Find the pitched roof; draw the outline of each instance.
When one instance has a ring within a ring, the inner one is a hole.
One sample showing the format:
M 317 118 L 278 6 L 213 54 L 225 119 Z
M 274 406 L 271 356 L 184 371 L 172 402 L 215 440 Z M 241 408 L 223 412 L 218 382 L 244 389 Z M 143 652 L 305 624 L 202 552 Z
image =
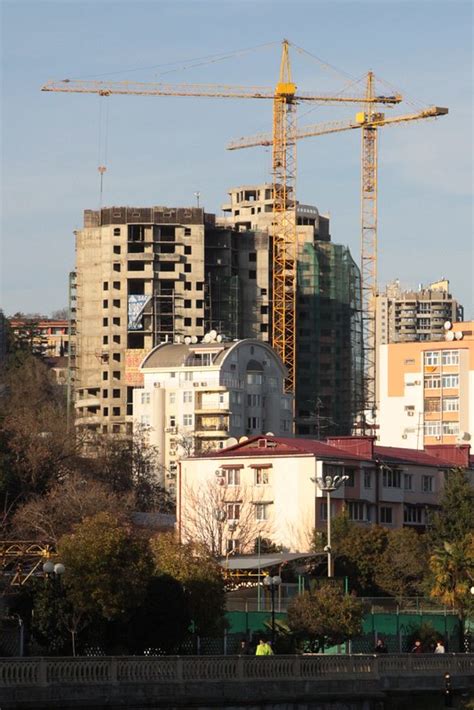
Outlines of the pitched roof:
M 308 454 L 323 459 L 348 461 L 372 461 L 367 456 L 359 455 L 345 449 L 328 444 L 319 440 L 261 435 L 255 435 L 245 440 L 221 450 L 214 452 L 207 452 L 205 457 L 224 458 L 249 457 L 292 456 Z M 447 461 L 433 456 L 422 450 L 418 450 L 396 447 L 374 446 L 375 459 L 396 464 L 411 464 L 427 466 L 438 468 L 453 466 Z M 263 440 L 267 442 L 265 446 L 259 446 L 259 442 Z

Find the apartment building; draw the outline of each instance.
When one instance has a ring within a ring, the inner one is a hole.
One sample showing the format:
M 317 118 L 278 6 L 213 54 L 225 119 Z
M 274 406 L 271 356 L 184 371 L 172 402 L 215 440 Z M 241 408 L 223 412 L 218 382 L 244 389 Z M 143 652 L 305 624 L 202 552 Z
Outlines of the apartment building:
M 143 378 L 143 387 L 134 389 L 133 402 L 134 426 L 147 429 L 149 442 L 158 449 L 163 475 L 163 481 L 170 492 L 174 492 L 178 460 L 184 455 L 197 454 L 223 448 L 229 440 L 235 443 L 242 436 L 271 432 L 288 436 L 292 429 L 292 396 L 284 392 L 285 367 L 269 345 L 257 340 L 244 340 L 233 342 L 218 342 L 214 333 L 199 342 L 171 343 L 158 345 L 145 358 L 140 367 Z
M 443 327 L 446 321 L 463 321 L 463 307 L 451 296 L 448 279 L 442 279 L 425 286 L 420 285 L 418 290 L 403 290 L 398 279 L 388 284 L 383 292 L 377 296 L 376 315 L 376 326 L 378 344 L 385 344 L 395 342 L 408 342 L 437 340 L 444 334 Z
M 197 539 L 208 544 L 210 539 L 222 541 L 220 552 L 239 551 L 243 553 L 253 551 L 257 536 L 268 538 L 290 552 L 309 552 L 314 529 L 325 529 L 328 514 L 327 499 L 318 484 L 328 476 L 347 475 L 348 479 L 342 487 L 332 493 L 329 514 L 333 517 L 345 509 L 351 521 L 363 525 L 377 523 L 390 528 L 406 526 L 422 529 L 425 525 L 427 511 L 437 505 L 446 475 L 454 465 L 469 466 L 469 447 L 444 446 L 422 451 L 375 445 L 373 437 L 330 437 L 323 442 L 309 439 L 266 436 L 255 436 L 216 453 L 200 455 L 182 461 L 179 468 L 177 522 L 180 537 L 184 540 Z M 206 516 L 207 526 L 203 526 L 201 518 L 209 509 L 216 512 Z
M 16 318 L 10 318 L 8 321 L 13 334 L 17 339 L 22 340 L 30 346 L 32 351 L 43 355 L 50 358 L 63 357 L 68 353 L 69 341 L 68 321 L 45 318 L 30 318 L 26 319 Z
M 134 378 L 138 362 L 158 343 L 180 336 L 204 335 L 204 234 L 206 217 L 202 209 L 157 207 L 110 207 L 99 211 L 85 210 L 84 227 L 76 232 L 76 334 L 75 338 L 76 390 L 76 424 L 115 433 L 131 432 Z
M 422 449 L 428 445 L 459 445 L 470 441 L 474 433 L 474 322 L 461 322 L 452 324 L 447 320 L 443 336 L 429 342 L 391 343 L 380 346 L 379 367 L 379 441 L 383 445 Z

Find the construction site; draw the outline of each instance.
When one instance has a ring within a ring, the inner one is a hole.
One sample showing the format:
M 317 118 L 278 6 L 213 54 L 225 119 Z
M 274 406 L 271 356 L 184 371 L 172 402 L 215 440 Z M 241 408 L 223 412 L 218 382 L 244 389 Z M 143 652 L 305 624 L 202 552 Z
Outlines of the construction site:
M 376 302 L 378 291 L 377 267 L 379 244 L 377 221 L 378 183 L 378 133 L 380 128 L 447 115 L 448 109 L 435 106 L 386 118 L 383 107 L 399 106 L 404 100 L 401 92 L 381 92 L 374 72 L 330 94 L 299 90 L 291 72 L 290 51 L 306 52 L 284 39 L 281 45 L 280 68 L 274 88 L 199 84 L 165 84 L 71 79 L 44 84 L 42 91 L 99 95 L 109 102 L 114 95 L 270 100 L 273 108 L 273 131 L 229 142 L 229 151 L 262 146 L 271 148 L 271 179 L 263 184 L 232 187 L 221 218 L 198 207 L 111 207 L 85 211 L 83 228 L 76 231 L 76 268 L 71 281 L 74 292 L 71 320 L 75 346 L 69 350 L 77 424 L 114 433 L 131 432 L 133 389 L 141 383 L 135 372 L 140 358 L 161 342 L 179 342 L 185 338 L 200 340 L 212 329 L 227 339 L 258 338 L 270 344 L 287 368 L 286 392 L 294 395 L 294 433 L 319 438 L 328 434 L 372 433 L 377 425 L 376 364 Z M 329 219 L 314 206 L 298 203 L 296 146 L 302 139 L 353 130 L 361 134 L 360 257 L 355 260 L 348 248 L 331 242 Z M 354 119 L 301 126 L 296 123 L 298 105 L 355 105 Z M 105 165 L 100 165 L 101 194 Z

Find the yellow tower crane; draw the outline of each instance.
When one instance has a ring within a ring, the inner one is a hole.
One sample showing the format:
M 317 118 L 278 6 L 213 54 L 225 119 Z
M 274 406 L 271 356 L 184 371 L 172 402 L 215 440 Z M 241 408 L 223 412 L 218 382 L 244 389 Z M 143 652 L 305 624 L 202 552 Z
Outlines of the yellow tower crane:
M 272 345 L 287 367 L 286 391 L 294 393 L 295 381 L 296 285 L 296 205 L 295 192 L 296 170 L 296 105 L 301 102 L 340 104 L 345 103 L 364 103 L 371 106 L 377 104 L 399 104 L 402 99 L 401 95 L 364 97 L 348 96 L 330 96 L 298 91 L 292 80 L 288 40 L 283 40 L 279 78 L 275 88 L 200 84 L 177 84 L 68 80 L 46 82 L 41 91 L 96 94 L 103 96 L 120 95 L 193 97 L 248 99 L 269 99 L 273 101 L 272 165 L 273 181 L 273 215 L 272 242 L 273 269 L 272 284 Z
M 378 165 L 377 134 L 378 128 L 416 120 L 439 117 L 448 113 L 448 108 L 433 106 L 419 112 L 386 118 L 384 114 L 374 110 L 373 72 L 367 74 L 367 87 L 364 111 L 356 114 L 355 121 L 330 122 L 301 127 L 294 133 L 295 139 L 299 139 L 362 128 L 361 210 L 361 265 L 363 344 L 364 360 L 364 386 L 363 401 L 360 405 L 360 413 L 364 413 L 374 420 L 376 407 L 376 339 L 375 328 L 377 284 L 377 199 L 378 189 L 377 169 Z M 228 144 L 227 149 L 233 150 L 258 146 L 272 146 L 273 134 L 262 133 L 254 136 L 241 138 Z

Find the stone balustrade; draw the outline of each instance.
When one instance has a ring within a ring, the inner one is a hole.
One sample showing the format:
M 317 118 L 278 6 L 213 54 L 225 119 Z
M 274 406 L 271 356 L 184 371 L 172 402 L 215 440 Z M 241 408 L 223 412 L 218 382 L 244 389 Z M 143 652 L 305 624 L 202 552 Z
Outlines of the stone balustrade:
M 396 676 L 401 677 L 443 675 L 446 671 L 453 675 L 474 676 L 474 654 L 403 654 L 399 655 L 329 655 L 277 656 L 266 658 L 229 656 L 135 657 L 75 657 L 0 659 L 0 688 L 33 686 L 126 683 L 169 683 L 217 681 L 280 681 L 350 679 L 378 680 L 384 677 Z

